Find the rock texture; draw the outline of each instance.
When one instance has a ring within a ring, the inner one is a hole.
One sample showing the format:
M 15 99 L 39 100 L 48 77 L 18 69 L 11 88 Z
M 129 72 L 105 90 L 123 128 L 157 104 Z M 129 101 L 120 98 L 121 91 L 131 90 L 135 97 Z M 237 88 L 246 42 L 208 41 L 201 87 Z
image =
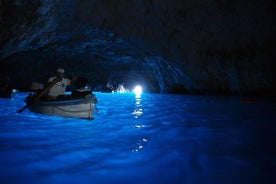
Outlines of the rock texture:
M 84 0 L 80 1 L 74 0 L 0 0 L 0 7 L 0 72 L 9 72 L 14 88 L 27 89 L 31 82 L 35 80 L 43 82 L 60 66 L 65 68 L 66 74 L 86 76 L 95 89 L 99 89 L 109 81 L 117 84 L 122 82 L 129 89 L 138 83 L 143 85 L 146 90 L 152 92 L 177 92 L 184 93 L 188 92 L 237 93 L 270 92 L 275 91 L 275 68 L 273 64 L 275 56 L 275 7 L 273 1 L 263 1 L 211 0 L 207 1 L 197 0 L 192 1 L 184 0 Z

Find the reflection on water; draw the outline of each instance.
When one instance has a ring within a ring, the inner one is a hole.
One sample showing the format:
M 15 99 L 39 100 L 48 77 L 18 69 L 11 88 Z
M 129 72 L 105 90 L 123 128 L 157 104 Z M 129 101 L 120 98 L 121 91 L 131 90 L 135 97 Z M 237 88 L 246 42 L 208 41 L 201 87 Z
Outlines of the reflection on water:
M 275 101 L 259 99 L 247 100 L 237 97 L 215 97 L 180 95 L 152 94 L 143 94 L 137 97 L 132 93 L 95 93 L 99 101 L 97 105 L 98 111 L 93 121 L 36 114 L 26 110 L 18 115 L 16 111 L 24 106 L 24 98 L 28 93 L 18 93 L 13 100 L 0 98 L 0 183 L 156 183 L 273 183 L 276 165 L 275 150 L 276 131 L 275 126 Z
M 134 149 L 132 149 L 132 152 L 137 152 L 141 150 L 141 148 L 142 150 L 144 146 L 147 142 L 147 139 L 146 138 L 142 138 L 142 139 L 137 141 L 134 146 Z
M 134 117 L 135 118 L 139 118 L 139 115 L 140 117 L 143 113 L 143 108 L 141 95 L 136 95 L 135 98 L 135 104 L 133 113 Z

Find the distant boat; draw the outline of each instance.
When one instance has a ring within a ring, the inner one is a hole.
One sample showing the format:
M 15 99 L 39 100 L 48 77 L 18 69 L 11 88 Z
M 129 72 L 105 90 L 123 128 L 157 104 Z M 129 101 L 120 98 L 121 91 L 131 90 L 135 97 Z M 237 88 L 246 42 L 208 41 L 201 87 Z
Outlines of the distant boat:
M 67 100 L 41 101 L 33 102 L 28 105 L 28 109 L 33 112 L 41 114 L 52 115 L 75 118 L 82 118 L 92 120 L 94 119 L 95 105 L 97 102 L 97 98 L 94 96 L 86 98 L 71 99 Z

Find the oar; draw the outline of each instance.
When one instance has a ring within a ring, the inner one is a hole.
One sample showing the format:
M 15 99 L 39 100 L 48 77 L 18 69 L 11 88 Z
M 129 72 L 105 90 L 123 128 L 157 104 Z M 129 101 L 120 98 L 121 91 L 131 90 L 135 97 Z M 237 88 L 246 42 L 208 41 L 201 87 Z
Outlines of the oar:
M 48 85 L 45 89 L 36 96 L 33 98 L 31 102 L 27 103 L 27 105 L 26 105 L 19 110 L 18 109 L 17 113 L 21 113 L 22 112 L 34 102 L 40 99 L 48 90 L 58 82 L 62 80 L 62 78 L 56 78 L 53 82 Z

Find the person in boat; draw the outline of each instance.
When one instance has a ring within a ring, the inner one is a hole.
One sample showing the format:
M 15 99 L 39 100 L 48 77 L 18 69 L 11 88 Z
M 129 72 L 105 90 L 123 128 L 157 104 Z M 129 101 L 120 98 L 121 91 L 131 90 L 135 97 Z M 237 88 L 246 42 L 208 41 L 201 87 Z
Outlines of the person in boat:
M 76 80 L 78 77 L 74 75 L 71 75 L 67 78 L 71 81 L 70 86 L 69 84 L 66 88 L 66 91 L 71 91 L 71 92 L 77 89 L 75 84 Z
M 44 89 L 43 84 L 42 84 L 38 82 L 32 82 L 30 88 L 30 90 L 34 93 L 29 93 L 27 97 L 26 97 L 24 101 L 28 104 L 29 103 L 33 102 L 34 100 L 43 90 Z M 47 97 L 44 95 L 40 97 L 40 101 L 42 99 L 44 99 Z
M 83 77 L 78 77 L 76 80 L 75 84 L 77 88 L 77 89 L 72 92 L 71 97 L 74 98 L 82 98 L 88 96 L 86 95 L 90 95 L 91 97 L 92 93 L 91 88 L 88 84 L 88 79 Z
M 64 95 L 65 91 L 66 91 L 66 87 L 70 85 L 72 81 L 64 77 L 64 69 L 62 68 L 58 68 L 55 76 L 49 78 L 48 81 L 48 85 L 53 84 L 51 83 L 56 82 L 53 86 L 49 89 L 49 91 L 47 99 L 50 100 L 55 100 L 60 95 Z M 55 81 L 59 81 L 57 82 Z
M 32 92 L 33 90 L 33 96 L 36 96 L 43 91 L 44 88 L 43 84 L 42 84 L 38 82 L 32 82 L 30 88 Z
M 106 85 L 102 90 L 102 92 L 114 92 L 114 88 L 111 82 L 108 81 Z

